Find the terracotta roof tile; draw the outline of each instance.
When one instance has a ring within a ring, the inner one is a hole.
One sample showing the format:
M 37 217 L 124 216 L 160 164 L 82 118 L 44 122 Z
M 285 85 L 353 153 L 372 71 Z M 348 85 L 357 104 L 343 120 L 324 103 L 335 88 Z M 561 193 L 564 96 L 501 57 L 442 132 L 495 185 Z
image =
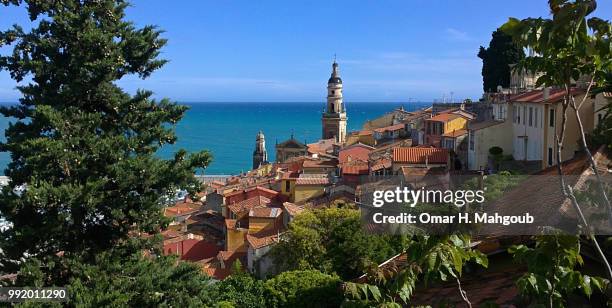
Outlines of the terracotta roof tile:
M 463 117 L 462 115 L 451 113 L 442 113 L 425 120 L 427 120 L 427 121 L 446 122 L 459 118 Z
M 174 217 L 181 215 L 185 215 L 197 212 L 199 211 L 201 207 L 201 203 L 188 203 L 184 202 L 182 203 L 178 203 L 173 206 L 167 207 L 164 210 L 164 216 L 173 218 Z
M 299 185 L 325 185 L 329 184 L 329 179 L 325 178 L 299 178 L 296 180 L 296 184 Z
M 513 102 L 539 103 L 554 103 L 562 101 L 566 90 L 559 88 L 550 89 L 550 90 L 548 99 L 544 99 L 544 90 L 542 89 L 535 90 L 524 93 L 518 94 L 510 97 L 508 101 Z M 584 93 L 584 90 L 576 88 L 573 88 L 570 90 L 572 95 L 578 95 Z
M 249 217 L 270 218 L 275 218 L 280 216 L 282 212 L 282 208 L 270 207 L 255 207 L 249 211 Z
M 405 129 L 405 124 L 401 123 L 403 124 L 398 124 L 374 129 L 374 131 L 378 132 L 383 133 L 387 131 L 393 131 Z
M 239 202 L 228 205 L 228 208 L 234 213 L 240 213 L 251 209 L 258 206 L 263 206 L 268 205 L 271 201 L 271 200 L 265 197 L 261 196 L 256 196 Z
M 303 162 L 303 168 L 335 168 L 337 164 L 336 162 L 327 160 L 314 160 L 312 161 L 308 160 Z
M 228 277 L 231 273 L 231 269 L 229 268 L 208 267 L 203 267 L 202 270 L 205 274 L 212 278 L 219 280 L 222 280 Z
M 367 162 L 359 161 L 351 161 L 353 162 L 348 162 L 344 164 L 341 166 L 342 172 L 342 174 L 351 175 L 360 175 L 369 174 L 369 166 Z
M 284 202 L 283 205 L 283 206 L 285 210 L 289 215 L 294 216 L 300 213 L 304 210 L 304 207 L 303 206 L 299 206 L 293 203 L 288 202 Z
M 382 158 L 372 163 L 371 171 L 376 171 L 378 170 L 391 168 L 392 164 L 392 160 L 387 158 Z
M 276 243 L 279 241 L 280 229 L 273 229 L 271 230 L 266 230 L 262 231 L 252 234 L 247 234 L 246 238 L 248 243 L 251 248 L 255 249 L 259 249 Z
M 428 148 L 406 147 L 393 148 L 393 162 L 404 163 L 424 164 L 426 162 L 434 164 L 446 164 L 448 161 L 449 153 L 447 149 L 435 148 Z

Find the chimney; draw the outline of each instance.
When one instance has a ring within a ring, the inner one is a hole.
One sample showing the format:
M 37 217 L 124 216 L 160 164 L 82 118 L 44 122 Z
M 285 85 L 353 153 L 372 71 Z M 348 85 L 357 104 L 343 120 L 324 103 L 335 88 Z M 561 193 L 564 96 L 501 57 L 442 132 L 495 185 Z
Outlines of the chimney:
M 545 87 L 543 90 L 543 100 L 545 101 L 549 99 L 550 95 L 550 87 Z

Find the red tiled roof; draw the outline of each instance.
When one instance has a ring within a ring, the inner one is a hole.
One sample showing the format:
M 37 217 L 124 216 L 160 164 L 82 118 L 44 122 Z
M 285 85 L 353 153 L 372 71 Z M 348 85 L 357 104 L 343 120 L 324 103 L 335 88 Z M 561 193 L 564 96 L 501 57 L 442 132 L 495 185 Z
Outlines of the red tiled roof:
M 437 115 L 432 117 L 433 118 L 426 119 L 427 121 L 446 122 L 459 118 L 463 117 L 463 116 L 459 114 L 449 113 L 442 113 Z
M 386 158 L 383 158 L 374 162 L 371 168 L 372 171 L 376 171 L 382 169 L 386 169 L 391 168 L 392 164 L 392 162 L 390 159 Z
M 229 268 L 208 267 L 203 267 L 202 270 L 205 274 L 212 278 L 214 278 L 218 280 L 222 280 L 228 277 L 231 273 L 231 269 Z
M 555 103 L 563 100 L 563 97 L 565 93 L 565 90 L 560 88 L 550 89 L 549 95 L 549 99 L 544 99 L 544 90 L 542 89 L 535 90 L 520 94 L 515 95 L 510 97 L 508 101 L 513 102 L 539 103 Z M 584 90 L 576 88 L 572 88 L 570 91 L 573 96 L 578 95 L 584 93 Z
M 276 229 L 270 230 L 265 230 L 252 234 L 247 234 L 246 238 L 248 243 L 250 247 L 254 249 L 258 249 L 277 243 L 279 239 L 280 230 Z
M 450 132 L 448 132 L 442 135 L 443 137 L 447 137 L 454 138 L 465 135 L 467 134 L 467 130 L 463 129 L 458 129 L 460 130 L 454 130 Z
M 308 144 L 308 152 L 312 153 L 325 154 L 333 149 L 333 145 L 337 143 L 336 142 L 334 138 L 330 138 L 332 139 L 325 139 L 319 140 L 319 142 Z
M 312 161 L 308 160 L 303 162 L 303 168 L 334 168 L 336 167 L 336 163 L 332 161 L 324 160 L 316 160 Z
M 228 208 L 234 213 L 240 213 L 244 211 L 249 210 L 255 207 L 260 206 L 264 206 L 270 203 L 272 201 L 271 200 L 265 197 L 261 196 L 256 196 L 239 202 L 228 205 Z
M 449 153 L 447 149 L 437 148 L 428 148 L 406 147 L 399 147 L 393 149 L 393 162 L 404 163 L 408 163 L 423 164 L 427 162 L 435 164 L 446 164 L 448 161 Z
M 365 136 L 372 135 L 373 133 L 373 131 L 369 130 L 361 130 L 363 131 L 359 131 L 358 134 L 360 136 Z
M 304 207 L 303 206 L 299 206 L 293 203 L 288 202 L 284 202 L 283 205 L 283 206 L 285 210 L 289 215 L 294 216 L 300 213 L 304 210 Z
M 267 192 L 270 193 L 275 194 L 279 193 L 275 191 L 261 186 L 256 186 L 254 187 L 253 187 L 245 189 L 233 191 L 229 193 L 226 194 L 225 197 L 230 197 L 239 194 L 246 193 L 251 191 L 256 190 L 263 192 Z
M 397 125 L 393 125 L 380 128 L 374 129 L 374 131 L 384 133 L 382 132 L 389 131 L 393 131 L 400 130 L 405 128 L 405 124 L 395 124 Z
M 359 175 L 368 174 L 369 172 L 369 167 L 367 162 L 359 161 L 354 161 L 352 162 L 348 162 L 344 164 L 341 166 L 342 172 L 342 174 L 351 175 Z
M 352 145 L 339 151 L 338 155 L 338 159 L 339 163 L 343 164 L 350 160 L 356 160 L 367 161 L 369 157 L 370 152 L 372 152 L 375 148 L 359 143 Z
M 249 217 L 271 218 L 275 218 L 280 216 L 282 212 L 282 208 L 270 207 L 255 207 L 249 211 Z
M 325 185 L 329 184 L 329 179 L 326 177 L 301 177 L 297 179 L 296 180 L 296 185 Z
M 164 216 L 168 217 L 172 217 L 172 218 L 180 215 L 184 215 L 197 212 L 200 209 L 201 205 L 200 203 L 188 203 L 184 202 L 182 203 L 178 203 L 173 206 L 168 207 L 164 209 Z

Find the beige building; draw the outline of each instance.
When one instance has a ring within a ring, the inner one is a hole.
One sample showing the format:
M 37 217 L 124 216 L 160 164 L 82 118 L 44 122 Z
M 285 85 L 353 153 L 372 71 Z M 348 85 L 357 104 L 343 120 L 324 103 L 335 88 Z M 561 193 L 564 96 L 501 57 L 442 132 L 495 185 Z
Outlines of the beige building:
M 496 124 L 489 122 L 482 124 L 475 124 L 469 131 L 468 167 L 472 170 L 485 169 L 488 163 L 488 150 L 493 146 L 498 146 L 502 148 L 505 154 L 512 154 L 514 160 L 529 162 L 537 162 L 541 169 L 557 164 L 557 147 L 556 136 L 560 135 L 563 112 L 562 107 L 565 91 L 559 88 L 544 88 L 509 96 L 504 100 L 493 103 L 493 113 Z M 566 112 L 567 117 L 565 135 L 561 151 L 561 157 L 563 161 L 571 159 L 579 149 L 580 133 L 578 123 L 572 109 L 568 108 Z M 598 114 L 595 105 L 605 104 L 605 99 L 601 93 L 594 97 L 588 97 L 578 110 L 585 132 L 590 133 L 594 128 Z M 576 102 L 580 105 L 585 95 L 585 90 L 581 88 L 572 88 L 572 94 Z
M 513 137 L 511 123 L 504 121 L 484 121 L 486 122 L 472 123 L 468 124 L 468 157 L 467 159 L 468 169 L 473 170 L 486 170 L 489 164 L 489 149 L 496 146 L 502 148 L 504 154 L 509 155 L 513 152 L 512 143 Z
M 308 155 L 308 146 L 305 144 L 300 142 L 294 138 L 293 133 L 290 139 L 283 142 L 275 145 L 276 153 L 276 163 L 282 163 L 293 157 L 306 156 Z

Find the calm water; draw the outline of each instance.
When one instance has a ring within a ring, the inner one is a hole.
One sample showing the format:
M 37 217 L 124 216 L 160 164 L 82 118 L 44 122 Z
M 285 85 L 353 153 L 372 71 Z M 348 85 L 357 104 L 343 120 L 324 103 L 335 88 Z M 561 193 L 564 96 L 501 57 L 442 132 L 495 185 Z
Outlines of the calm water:
M 269 160 L 275 160 L 274 145 L 276 141 L 281 142 L 288 139 L 293 132 L 297 140 L 313 143 L 321 137 L 321 113 L 324 107 L 324 103 L 293 103 L 207 103 L 189 104 L 190 108 L 181 122 L 177 126 L 178 141 L 176 145 L 163 147 L 159 154 L 163 158 L 171 157 L 178 148 L 183 148 L 189 151 L 198 151 L 206 148 L 213 153 L 214 161 L 206 170 L 206 174 L 233 174 L 249 170 L 251 166 L 256 134 L 260 130 L 264 131 Z M 375 118 L 402 105 L 398 103 L 346 103 L 349 131 L 360 129 L 365 121 Z M 0 174 L 4 170 L 9 160 L 9 154 L 0 152 Z M 406 110 L 414 110 L 430 104 L 418 103 L 402 104 Z M 0 131 L 4 131 L 11 119 L 0 117 Z M 0 139 L 4 140 L 4 134 L 0 132 Z

